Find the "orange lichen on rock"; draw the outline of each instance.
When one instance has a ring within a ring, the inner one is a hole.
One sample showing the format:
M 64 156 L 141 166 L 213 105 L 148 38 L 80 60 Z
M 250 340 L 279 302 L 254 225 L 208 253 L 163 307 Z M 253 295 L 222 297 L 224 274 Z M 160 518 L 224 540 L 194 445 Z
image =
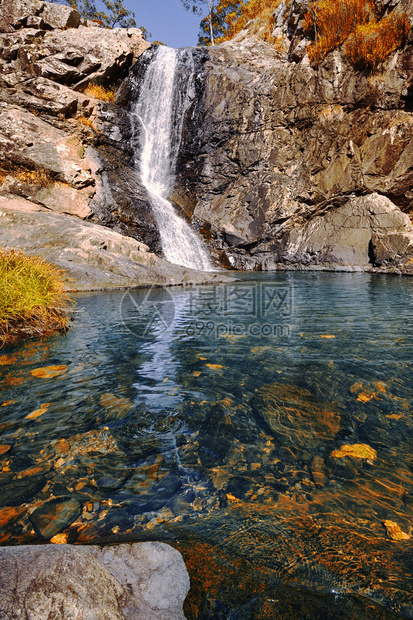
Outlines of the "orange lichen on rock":
M 2 445 L 0 445 L 0 455 L 3 454 L 7 453 L 10 450 L 11 446 L 6 444 Z
M 222 365 L 216 364 L 207 363 L 206 366 L 214 370 L 222 369 L 223 367 Z
M 6 400 L 8 401 L 4 401 L 1 405 L 1 407 L 5 407 L 16 403 L 18 401 L 14 400 Z
M 359 459 L 364 459 L 373 460 L 377 458 L 377 452 L 372 448 L 366 444 L 345 444 L 338 449 L 333 451 L 330 456 L 334 458 L 338 458 L 349 457 Z
M 35 369 L 31 371 L 31 375 L 35 377 L 44 379 L 53 378 L 62 374 L 67 370 L 67 365 L 54 365 L 56 366 L 51 366 Z
M 384 525 L 386 529 L 387 534 L 392 540 L 399 541 L 404 540 L 408 540 L 412 537 L 410 535 L 402 531 L 398 524 L 390 520 L 384 521 Z
M 335 335 L 320 335 L 320 338 L 325 339 L 334 339 L 335 337 Z

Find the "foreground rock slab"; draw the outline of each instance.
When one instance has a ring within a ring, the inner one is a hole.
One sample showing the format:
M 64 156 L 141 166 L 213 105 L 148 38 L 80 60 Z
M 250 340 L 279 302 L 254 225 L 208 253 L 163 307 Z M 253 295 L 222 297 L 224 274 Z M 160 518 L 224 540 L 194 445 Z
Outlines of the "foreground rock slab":
M 104 290 L 143 286 L 160 286 L 209 283 L 227 279 L 222 274 L 201 272 L 172 264 L 150 252 L 147 246 L 133 238 L 124 236 L 108 228 L 71 216 L 55 213 L 25 199 L 12 197 L 0 197 L 0 246 L 19 250 L 25 253 L 37 255 L 65 270 L 70 280 L 70 289 L 76 291 Z
M 182 605 L 190 587 L 188 574 L 181 554 L 170 546 L 158 541 L 102 547 L 95 546 L 43 545 L 8 547 L 0 548 L 0 585 L 2 594 L 0 600 L 0 617 L 4 620 L 24 619 L 39 620 L 50 618 L 89 620 L 121 620 L 125 618 L 132 620 L 184 620 Z

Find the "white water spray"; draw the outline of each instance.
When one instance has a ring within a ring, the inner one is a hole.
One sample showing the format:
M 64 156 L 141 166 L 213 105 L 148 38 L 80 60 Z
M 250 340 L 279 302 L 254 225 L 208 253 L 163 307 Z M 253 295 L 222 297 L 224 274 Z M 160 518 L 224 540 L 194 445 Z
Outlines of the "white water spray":
M 190 73 L 186 89 L 178 110 L 174 110 L 175 77 L 179 51 L 164 46 L 159 46 L 145 76 L 134 112 L 143 129 L 142 148 L 139 160 L 141 179 L 148 192 L 152 208 L 158 225 L 163 251 L 166 259 L 173 263 L 200 270 L 211 271 L 213 267 L 207 252 L 202 242 L 184 219 L 177 215 L 172 205 L 167 199 L 173 183 L 177 153 L 178 153 L 184 114 L 190 102 L 192 77 Z M 174 115 L 178 120 L 174 126 Z

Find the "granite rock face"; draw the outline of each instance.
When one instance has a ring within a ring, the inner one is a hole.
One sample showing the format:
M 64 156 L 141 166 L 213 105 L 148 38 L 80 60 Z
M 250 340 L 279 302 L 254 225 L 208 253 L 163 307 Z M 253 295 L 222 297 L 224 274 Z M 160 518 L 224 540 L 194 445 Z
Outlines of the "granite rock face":
M 25 619 L 42 620 L 49 618 L 95 620 L 120 620 L 124 619 L 145 620 L 184 620 L 182 605 L 189 589 L 189 578 L 182 557 L 178 551 L 163 543 L 152 542 L 101 547 L 60 545 L 4 547 L 0 548 L 0 577 L 1 589 L 0 612 L 3 620 Z
M 39 256 L 65 270 L 69 278 L 70 289 L 77 291 L 103 290 L 155 285 L 162 286 L 185 284 L 198 284 L 226 280 L 221 274 L 210 274 L 174 265 L 152 253 L 147 246 L 131 237 L 125 236 L 113 230 L 76 217 L 53 212 L 23 198 L 6 198 L 0 196 L 0 247 L 12 248 Z
M 140 54 L 149 46 L 139 29 L 103 29 L 81 21 L 78 13 L 68 7 L 41 1 L 3 0 L 0 9 L 0 195 L 11 198 L 20 196 L 52 211 L 88 219 L 145 243 L 160 254 L 159 233 L 144 190 L 135 171 L 134 154 L 128 139 L 131 133 L 131 119 L 119 106 L 89 95 L 88 85 L 98 85 L 114 92 Z
M 411 168 L 413 137 L 412 111 L 413 105 L 411 73 L 413 54 L 412 38 L 372 73 L 355 71 L 339 48 L 328 54 L 318 68 L 310 66 L 306 48 L 310 41 L 303 36 L 302 20 L 307 8 L 306 0 L 296 1 L 275 13 L 277 46 L 270 45 L 243 31 L 234 40 L 201 52 L 203 72 L 198 98 L 186 123 L 173 199 L 206 230 L 225 261 L 244 269 L 262 269 L 296 265 L 338 267 L 345 265 L 373 269 L 386 263 L 386 269 L 398 269 L 411 258 L 393 238 L 391 252 L 383 250 L 391 241 L 382 242 L 377 262 L 373 255 L 366 261 L 366 247 L 380 242 L 365 231 L 375 234 L 376 214 L 383 206 L 382 197 L 397 220 L 413 213 L 413 173 Z M 334 214 L 359 204 L 356 199 L 370 197 L 370 206 L 375 202 L 372 213 L 366 211 L 361 231 L 357 222 Z M 335 246 L 341 233 L 344 246 L 352 238 L 346 256 L 324 251 L 327 246 Z M 381 8 L 387 11 L 405 9 L 405 3 L 396 1 Z M 403 234 L 411 235 L 413 230 L 404 217 Z M 362 252 L 350 250 L 353 243 L 364 248 Z
M 310 65 L 303 22 L 308 0 L 295 0 L 289 4 L 282 2 L 274 15 L 275 46 L 263 42 L 245 30 L 233 40 L 216 47 L 192 50 L 195 75 L 193 100 L 185 115 L 175 186 L 169 198 L 208 242 L 218 264 L 241 269 L 311 268 L 346 269 L 410 273 L 413 229 L 409 219 L 413 211 L 413 121 L 413 35 L 373 73 L 355 71 L 339 48 L 328 54 L 317 68 Z M 136 97 L 152 52 L 142 54 L 149 46 L 137 29 L 105 30 L 82 22 L 74 10 L 40 0 L 2 0 L 0 12 L 0 195 L 10 201 L 25 200 L 58 214 L 90 220 L 147 246 L 154 254 L 162 255 L 157 225 L 136 168 L 136 141 L 131 99 Z M 405 12 L 413 22 L 411 4 L 406 0 L 376 1 L 378 13 Z M 113 102 L 96 99 L 87 88 L 91 83 L 118 91 Z

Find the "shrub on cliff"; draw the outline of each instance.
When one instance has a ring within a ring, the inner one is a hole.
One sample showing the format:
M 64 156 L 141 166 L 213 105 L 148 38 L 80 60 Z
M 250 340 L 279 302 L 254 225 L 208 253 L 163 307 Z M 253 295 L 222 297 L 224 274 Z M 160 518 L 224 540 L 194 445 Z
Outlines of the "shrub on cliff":
M 66 279 L 64 274 L 61 270 L 38 257 L 27 256 L 20 252 L 13 250 L 7 251 L 0 248 L 0 346 L 13 341 L 24 335 L 40 335 L 57 331 L 63 331 L 67 330 L 68 320 L 67 311 L 70 304 L 70 299 L 66 291 Z
M 322 0 L 312 2 L 304 20 L 304 29 L 306 33 L 314 38 L 314 42 L 308 47 L 308 54 L 311 63 L 316 65 L 323 59 L 326 54 L 344 44 L 345 54 L 355 67 L 361 70 L 370 70 L 385 60 L 391 53 L 405 42 L 410 26 L 406 16 L 393 14 L 379 21 L 376 19 L 375 8 L 373 0 Z
M 274 26 L 274 20 L 273 13 L 282 0 L 220 0 L 216 7 L 212 16 L 212 22 L 215 40 L 217 44 L 231 39 L 247 25 L 252 19 L 251 29 L 251 33 L 256 34 L 262 39 L 268 41 L 272 41 L 272 33 Z M 208 30 L 209 26 L 209 22 L 206 17 L 201 23 L 199 41 L 202 44 L 209 44 Z
M 393 52 L 404 44 L 410 29 L 410 25 L 405 15 L 400 16 L 393 13 L 379 22 L 372 22 L 365 25 L 360 25 L 356 27 L 355 31 L 347 40 L 345 46 L 345 51 L 346 55 L 355 67 L 361 70 L 368 69 L 374 69 L 380 64 Z

